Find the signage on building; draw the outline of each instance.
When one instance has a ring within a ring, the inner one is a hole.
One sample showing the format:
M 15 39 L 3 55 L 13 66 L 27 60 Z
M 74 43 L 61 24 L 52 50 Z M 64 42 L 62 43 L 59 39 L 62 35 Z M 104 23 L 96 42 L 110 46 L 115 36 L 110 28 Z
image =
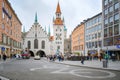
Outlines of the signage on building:
M 117 44 L 116 47 L 119 48 L 120 48 L 120 44 Z
M 4 51 L 5 51 L 5 47 L 1 47 L 1 50 Z

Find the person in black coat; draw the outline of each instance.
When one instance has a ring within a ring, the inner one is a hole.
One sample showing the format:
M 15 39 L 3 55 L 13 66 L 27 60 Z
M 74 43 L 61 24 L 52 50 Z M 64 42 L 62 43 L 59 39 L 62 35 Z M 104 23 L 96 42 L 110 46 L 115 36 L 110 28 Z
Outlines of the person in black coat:
M 3 59 L 5 62 L 7 57 L 6 54 L 3 54 Z

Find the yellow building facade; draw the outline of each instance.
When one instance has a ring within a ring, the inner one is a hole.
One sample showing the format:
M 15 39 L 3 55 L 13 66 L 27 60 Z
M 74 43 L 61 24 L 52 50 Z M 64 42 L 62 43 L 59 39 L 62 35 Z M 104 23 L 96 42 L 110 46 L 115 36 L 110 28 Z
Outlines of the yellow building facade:
M 81 24 L 76 27 L 73 31 L 71 35 L 71 47 L 72 53 L 80 53 L 78 54 L 82 56 L 83 54 L 84 56 L 84 40 L 85 42 L 84 37 L 84 23 L 82 22 Z

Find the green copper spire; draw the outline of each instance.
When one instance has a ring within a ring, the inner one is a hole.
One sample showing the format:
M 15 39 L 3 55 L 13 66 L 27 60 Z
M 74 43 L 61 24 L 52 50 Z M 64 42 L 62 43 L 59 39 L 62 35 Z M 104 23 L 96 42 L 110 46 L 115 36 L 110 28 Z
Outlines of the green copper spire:
M 49 26 L 48 33 L 49 37 L 51 35 L 50 28 L 50 24 Z
M 23 28 L 23 33 L 25 33 L 25 25 Z
M 37 13 L 36 11 L 35 18 L 35 23 L 37 23 L 38 22 L 37 17 Z
M 64 31 L 67 31 L 67 29 L 65 25 L 64 27 Z

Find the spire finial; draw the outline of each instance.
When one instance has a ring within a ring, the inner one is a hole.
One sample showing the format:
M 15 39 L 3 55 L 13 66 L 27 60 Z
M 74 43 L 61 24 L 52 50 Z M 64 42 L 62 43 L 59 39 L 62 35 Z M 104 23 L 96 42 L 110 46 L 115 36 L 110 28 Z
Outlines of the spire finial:
M 37 17 L 37 13 L 36 11 L 35 18 L 35 23 L 37 23 L 38 22 Z

